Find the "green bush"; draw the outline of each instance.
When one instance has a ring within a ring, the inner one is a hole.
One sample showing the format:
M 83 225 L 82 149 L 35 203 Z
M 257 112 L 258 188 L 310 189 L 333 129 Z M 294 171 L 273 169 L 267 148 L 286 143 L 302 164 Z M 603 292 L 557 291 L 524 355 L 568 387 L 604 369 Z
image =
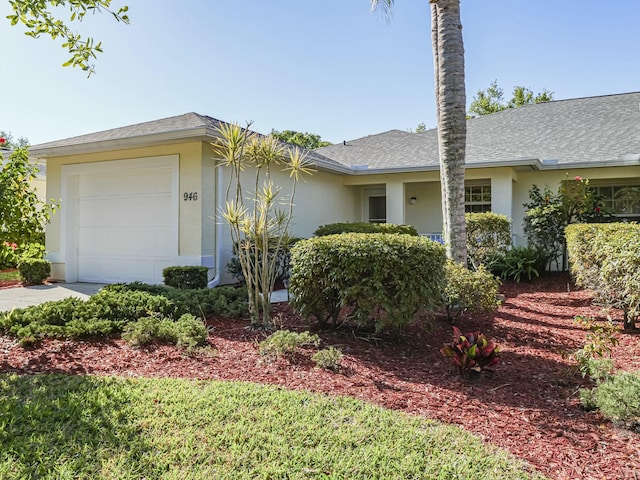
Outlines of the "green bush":
M 569 225 L 565 231 L 571 271 L 577 285 L 594 290 L 597 302 L 608 308 L 616 308 L 623 311 L 625 329 L 632 330 L 640 315 L 640 225 L 633 223 L 608 223 L 604 224 L 579 224 Z
M 375 233 L 398 234 L 405 234 L 414 236 L 418 236 L 417 230 L 412 225 L 400 225 L 385 223 L 351 222 L 345 223 L 336 223 L 324 225 L 317 228 L 313 235 L 318 237 L 345 233 Z
M 165 285 L 180 289 L 202 289 L 207 287 L 208 279 L 208 268 L 203 266 L 171 266 L 173 267 L 168 267 L 163 270 L 163 276 Z
M 39 259 L 43 259 L 45 255 L 46 250 L 44 244 L 36 242 L 26 244 L 22 244 L 17 248 L 16 252 L 20 259 L 26 259 L 30 258 Z
M 138 282 L 126 284 L 116 284 L 107 286 L 102 290 L 113 291 L 140 291 L 164 297 L 176 305 L 176 316 L 188 313 L 200 317 L 219 316 L 234 318 L 244 315 L 247 311 L 247 293 L 246 289 L 231 287 L 219 287 L 211 289 L 198 289 L 184 290 L 158 285 L 151 285 Z
M 24 258 L 26 259 L 21 259 L 18 268 L 22 281 L 31 284 L 41 284 L 50 276 L 51 270 L 51 264 L 48 260 L 33 258 Z
M 176 340 L 177 345 L 190 347 L 193 338 L 202 338 L 206 333 L 205 327 L 186 320 L 197 317 L 201 318 L 213 315 L 239 315 L 246 311 L 246 293 L 232 288 L 223 288 L 208 290 L 177 290 L 169 287 L 140 284 L 132 285 L 114 285 L 106 287 L 86 301 L 74 298 L 44 303 L 36 306 L 0 313 L 0 332 L 16 335 L 23 343 L 33 343 L 44 337 L 55 337 L 74 338 L 98 335 L 102 336 L 121 332 L 129 324 L 146 317 L 159 317 L 175 323 L 178 330 Z M 149 320 L 139 328 L 148 327 L 154 322 Z M 143 338 L 146 330 L 143 329 L 139 335 Z
M 203 321 L 189 314 L 184 314 L 177 321 L 157 315 L 153 315 L 141 318 L 136 321 L 125 326 L 122 336 L 127 342 L 136 347 L 141 347 L 149 344 L 155 341 L 171 343 L 190 350 L 199 346 L 203 346 L 207 344 L 208 333 Z
M 276 358 L 292 356 L 298 348 L 308 345 L 318 346 L 320 342 L 319 335 L 311 334 L 307 331 L 300 333 L 294 332 L 287 330 L 279 330 L 274 333 L 264 340 L 259 345 L 259 351 L 262 356 L 276 357 Z
M 342 351 L 334 347 L 328 347 L 328 348 L 320 350 L 313 355 L 312 359 L 320 369 L 321 368 L 329 370 L 336 372 L 340 367 L 340 361 L 343 356 Z
M 299 242 L 292 250 L 292 275 L 290 281 L 290 291 L 292 295 L 292 305 L 307 319 L 315 317 L 324 328 L 330 320 L 334 328 L 338 325 L 341 310 L 346 307 L 350 318 L 356 321 L 359 326 L 374 326 L 378 332 L 387 326 L 400 331 L 420 309 L 433 311 L 438 308 L 444 281 L 445 252 L 443 246 L 422 237 L 396 234 L 365 234 L 352 233 L 317 237 Z
M 487 267 L 492 273 L 499 276 L 504 279 L 511 279 L 519 282 L 525 277 L 529 281 L 538 276 L 545 270 L 545 266 L 548 260 L 547 254 L 537 248 L 529 247 L 515 247 L 504 253 L 500 253 L 488 260 Z
M 497 296 L 501 281 L 481 265 L 474 272 L 455 262 L 448 260 L 445 267 L 446 283 L 442 295 L 443 302 L 449 321 L 459 316 L 463 313 L 475 313 L 496 311 L 500 303 Z
M 469 261 L 474 268 L 478 268 L 481 265 L 486 265 L 489 260 L 499 254 L 506 253 L 511 246 L 511 221 L 504 215 L 498 214 L 491 212 L 486 212 L 482 213 L 468 213 L 465 215 L 467 238 L 467 246 Z
M 640 430 L 640 373 L 636 372 L 620 372 L 600 383 L 592 390 L 582 389 L 580 393 L 582 404 L 588 409 L 599 409 L 602 414 L 607 418 L 615 422 L 636 430 Z

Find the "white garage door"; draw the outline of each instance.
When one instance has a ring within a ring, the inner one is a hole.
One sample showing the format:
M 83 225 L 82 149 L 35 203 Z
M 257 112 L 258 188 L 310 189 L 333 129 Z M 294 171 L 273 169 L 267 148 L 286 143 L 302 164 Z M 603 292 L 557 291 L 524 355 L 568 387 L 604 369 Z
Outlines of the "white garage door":
M 174 263 L 177 250 L 175 211 L 173 207 L 173 173 L 171 168 L 145 168 L 136 170 L 126 169 L 122 171 L 82 174 L 77 177 L 77 236 L 76 240 L 77 254 L 78 280 L 82 282 L 93 282 L 108 283 L 138 281 L 153 283 L 162 282 L 162 269 Z

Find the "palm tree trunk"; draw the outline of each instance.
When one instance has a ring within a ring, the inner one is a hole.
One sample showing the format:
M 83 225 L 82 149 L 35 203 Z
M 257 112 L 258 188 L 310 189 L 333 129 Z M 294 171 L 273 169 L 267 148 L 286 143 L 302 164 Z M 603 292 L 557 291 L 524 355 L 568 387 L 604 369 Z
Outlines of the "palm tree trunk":
M 433 48 L 438 130 L 443 219 L 443 230 L 448 257 L 466 266 L 467 260 L 465 214 L 464 180 L 466 137 L 466 103 L 464 69 L 464 51 L 459 0 L 430 0 L 432 16 L 432 40 Z

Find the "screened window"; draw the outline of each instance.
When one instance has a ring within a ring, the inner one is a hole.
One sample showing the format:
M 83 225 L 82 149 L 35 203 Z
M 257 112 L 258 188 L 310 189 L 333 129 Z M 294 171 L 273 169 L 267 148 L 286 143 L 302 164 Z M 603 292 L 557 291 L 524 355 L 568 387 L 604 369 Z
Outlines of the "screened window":
M 368 207 L 369 217 L 368 219 L 369 223 L 386 223 L 386 196 L 368 196 Z
M 478 213 L 491 211 L 491 185 L 473 185 L 471 186 L 465 186 L 465 212 L 470 213 Z
M 614 215 L 622 217 L 640 217 L 640 186 L 629 186 L 619 185 L 617 186 L 598 186 L 592 187 L 596 195 L 600 197 L 602 204 L 606 211 L 612 212 Z

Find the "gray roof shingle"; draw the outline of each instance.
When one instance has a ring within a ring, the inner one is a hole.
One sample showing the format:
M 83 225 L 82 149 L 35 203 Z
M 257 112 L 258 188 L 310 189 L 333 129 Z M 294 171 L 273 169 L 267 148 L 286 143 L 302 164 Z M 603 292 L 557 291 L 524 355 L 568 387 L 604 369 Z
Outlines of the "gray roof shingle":
M 466 163 L 470 166 L 488 163 L 505 163 L 536 159 L 543 163 L 547 160 L 557 161 L 559 165 L 616 161 L 640 155 L 640 92 L 556 101 L 529 105 L 467 120 L 467 135 Z M 316 151 L 350 167 L 368 166 L 368 170 L 438 168 L 437 130 L 433 129 L 422 133 L 414 133 L 395 130 L 321 148 Z

